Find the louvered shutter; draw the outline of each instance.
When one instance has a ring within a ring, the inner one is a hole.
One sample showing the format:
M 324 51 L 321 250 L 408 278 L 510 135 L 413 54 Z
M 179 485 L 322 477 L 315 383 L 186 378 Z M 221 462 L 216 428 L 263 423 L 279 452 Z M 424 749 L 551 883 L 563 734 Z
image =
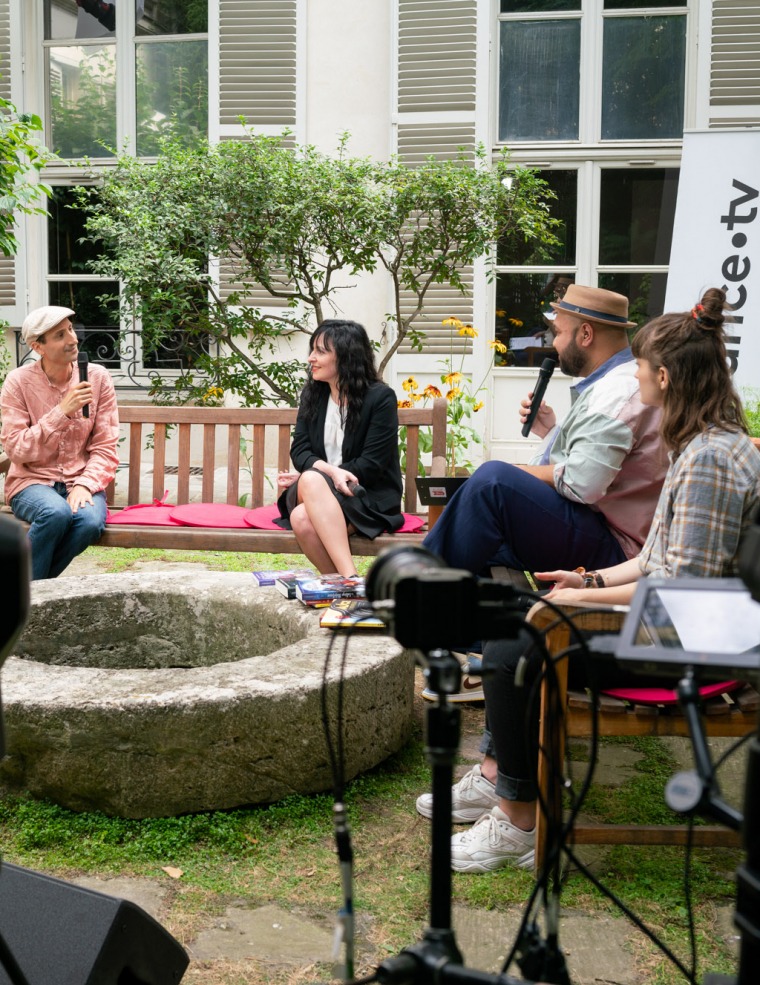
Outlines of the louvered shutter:
M 221 126 L 239 125 L 241 116 L 253 127 L 264 126 L 285 129 L 296 125 L 296 28 L 297 0 L 220 0 L 219 64 L 220 70 L 220 88 L 219 117 Z
M 710 83 L 710 126 L 757 125 L 760 121 L 760 4 L 742 2 L 738 0 L 713 0 Z
M 10 100 L 11 95 L 10 72 L 10 0 L 0 0 L 0 95 L 3 99 Z M 0 306 L 13 306 L 15 302 L 15 265 L 12 258 L 0 256 Z
M 477 0 L 398 0 L 397 99 L 397 151 L 401 162 L 411 166 L 420 165 L 429 155 L 439 159 L 455 158 L 460 148 L 472 153 L 477 143 L 475 120 L 476 99 L 477 19 Z M 472 268 L 467 268 L 462 275 L 469 288 L 469 296 L 463 296 L 448 285 L 432 285 L 426 297 L 423 312 L 413 323 L 426 334 L 425 353 L 450 353 L 452 343 L 451 332 L 440 323 L 445 318 L 454 316 L 466 323 L 472 323 Z M 402 314 L 409 314 L 417 303 L 412 295 L 406 291 L 402 296 Z M 471 340 L 454 336 L 455 351 L 470 351 Z M 409 344 L 401 344 L 400 353 L 413 352 Z
M 297 0 L 220 0 L 220 87 L 219 115 L 223 138 L 243 139 L 244 134 L 240 126 L 240 116 L 257 131 L 276 134 L 296 127 L 297 41 Z M 262 287 L 252 286 L 241 301 L 248 306 L 280 309 L 287 305 L 287 300 L 273 297 Z M 239 289 L 234 261 L 227 259 L 219 263 L 220 293 L 225 300 L 232 291 Z

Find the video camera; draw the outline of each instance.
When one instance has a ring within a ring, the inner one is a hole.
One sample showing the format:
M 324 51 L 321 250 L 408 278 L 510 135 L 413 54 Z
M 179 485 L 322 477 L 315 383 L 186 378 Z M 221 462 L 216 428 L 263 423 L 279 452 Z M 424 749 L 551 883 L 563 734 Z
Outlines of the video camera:
M 393 548 L 381 554 L 368 573 L 366 584 L 367 595 L 378 615 L 385 621 L 396 640 L 404 646 L 429 651 L 484 639 L 515 638 L 524 618 L 525 609 L 521 594 L 510 584 L 476 577 L 468 571 L 448 568 L 438 556 L 420 546 Z

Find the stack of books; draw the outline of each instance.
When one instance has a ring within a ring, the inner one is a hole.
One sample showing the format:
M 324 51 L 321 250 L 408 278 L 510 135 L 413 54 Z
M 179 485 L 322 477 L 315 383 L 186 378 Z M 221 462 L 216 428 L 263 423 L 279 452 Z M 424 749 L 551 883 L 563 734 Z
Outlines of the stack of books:
M 352 578 L 329 574 L 314 578 L 297 579 L 295 585 L 295 597 L 306 605 L 314 607 L 326 606 L 335 600 L 341 598 L 365 598 L 365 588 L 364 579 L 360 577 Z
M 252 571 L 253 578 L 259 586 L 274 586 L 278 580 L 289 579 L 303 579 L 316 577 L 316 573 L 313 569 L 307 568 L 302 569 L 288 570 L 256 570 Z
M 341 598 L 335 600 L 325 609 L 320 618 L 320 626 L 324 628 L 337 629 L 365 629 L 386 630 L 386 625 L 373 611 L 371 603 L 365 599 L 355 598 Z

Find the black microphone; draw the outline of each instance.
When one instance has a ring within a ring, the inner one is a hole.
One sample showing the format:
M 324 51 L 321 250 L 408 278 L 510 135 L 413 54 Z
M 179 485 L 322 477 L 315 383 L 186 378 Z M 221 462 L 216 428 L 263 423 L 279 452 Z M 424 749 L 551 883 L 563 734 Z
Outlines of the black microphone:
M 540 368 L 536 385 L 534 390 L 529 412 L 521 431 L 522 437 L 528 437 L 544 396 L 547 386 L 556 366 L 556 360 L 549 358 L 543 360 Z
M 79 378 L 80 382 L 88 382 L 88 354 L 80 351 L 78 355 L 78 362 Z M 85 404 L 82 408 L 82 413 L 84 418 L 89 418 L 89 404 Z

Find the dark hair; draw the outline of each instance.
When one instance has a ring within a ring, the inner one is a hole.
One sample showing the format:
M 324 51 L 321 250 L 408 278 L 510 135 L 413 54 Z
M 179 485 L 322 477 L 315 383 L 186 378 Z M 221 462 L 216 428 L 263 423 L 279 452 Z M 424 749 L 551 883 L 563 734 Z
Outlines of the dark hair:
M 668 313 L 647 323 L 635 335 L 631 348 L 635 357 L 648 360 L 654 368 L 664 367 L 668 371 L 669 384 L 664 393 L 661 433 L 664 441 L 672 449 L 679 451 L 697 434 L 714 425 L 729 431 L 748 431 L 740 399 L 734 387 L 728 365 L 723 326 L 726 295 L 722 289 L 710 288 L 690 312 Z
M 345 409 L 345 427 L 347 431 L 353 430 L 358 423 L 361 408 L 369 387 L 379 380 L 375 366 L 372 345 L 363 326 L 355 322 L 347 320 L 331 319 L 322 321 L 312 335 L 309 344 L 310 353 L 320 338 L 326 347 L 335 352 L 338 376 L 338 386 L 341 406 Z M 316 414 L 320 393 L 329 388 L 328 383 L 312 380 L 310 372 L 301 397 L 301 411 L 308 419 Z

